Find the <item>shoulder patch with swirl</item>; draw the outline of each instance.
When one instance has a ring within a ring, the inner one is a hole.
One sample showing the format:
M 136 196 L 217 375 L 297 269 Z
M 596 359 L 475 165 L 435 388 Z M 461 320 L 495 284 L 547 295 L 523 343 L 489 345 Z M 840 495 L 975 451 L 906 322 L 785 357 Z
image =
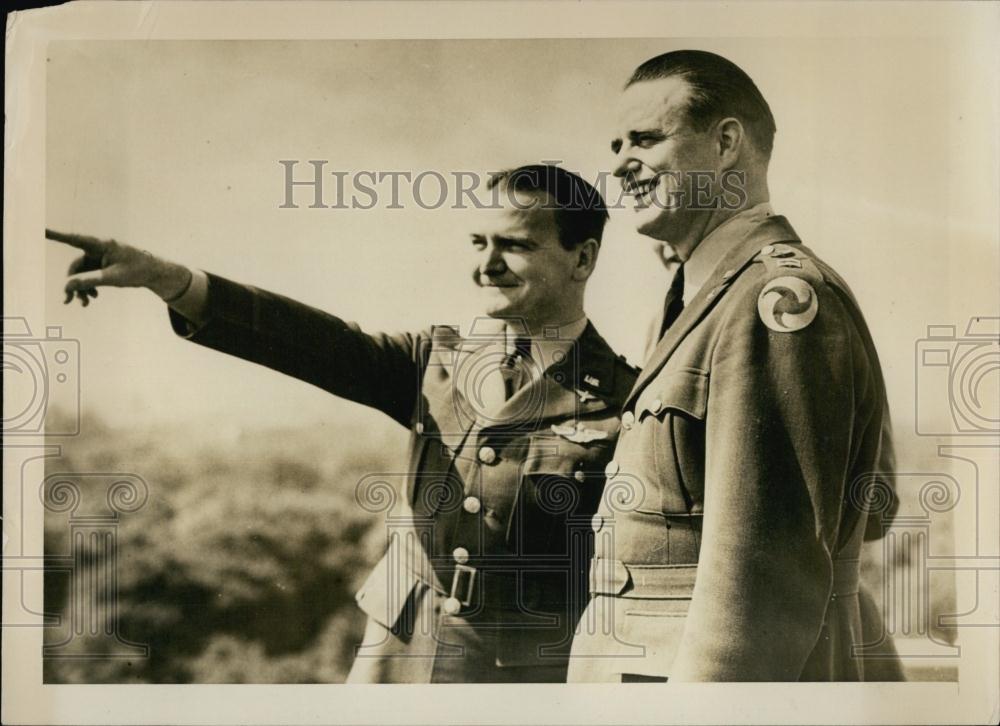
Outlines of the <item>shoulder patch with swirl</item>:
M 818 312 L 818 296 L 810 283 L 800 277 L 782 276 L 770 281 L 759 294 L 757 304 L 758 312 L 762 321 L 768 328 L 777 332 L 794 332 L 806 328 L 815 318 Z

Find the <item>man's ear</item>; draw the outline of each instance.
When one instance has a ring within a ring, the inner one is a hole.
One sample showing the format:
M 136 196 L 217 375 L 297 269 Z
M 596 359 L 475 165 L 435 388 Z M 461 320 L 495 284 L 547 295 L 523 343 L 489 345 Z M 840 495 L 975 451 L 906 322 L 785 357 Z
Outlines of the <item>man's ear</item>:
M 572 279 L 578 281 L 586 281 L 594 271 L 600 247 L 596 239 L 592 238 L 588 238 L 576 248 L 576 263 L 572 275 Z
M 721 120 L 716 126 L 716 146 L 719 159 L 720 170 L 724 171 L 734 168 L 744 152 L 744 147 L 747 142 L 745 130 L 741 122 L 733 117 L 728 117 Z

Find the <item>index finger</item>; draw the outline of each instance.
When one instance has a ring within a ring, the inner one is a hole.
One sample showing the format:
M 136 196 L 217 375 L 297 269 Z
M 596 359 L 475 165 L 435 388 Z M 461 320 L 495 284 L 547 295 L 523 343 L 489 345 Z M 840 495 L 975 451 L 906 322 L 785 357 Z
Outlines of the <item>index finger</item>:
M 90 255 L 102 254 L 108 242 L 95 237 L 70 233 L 65 233 L 45 228 L 45 238 L 66 244 L 79 249 Z

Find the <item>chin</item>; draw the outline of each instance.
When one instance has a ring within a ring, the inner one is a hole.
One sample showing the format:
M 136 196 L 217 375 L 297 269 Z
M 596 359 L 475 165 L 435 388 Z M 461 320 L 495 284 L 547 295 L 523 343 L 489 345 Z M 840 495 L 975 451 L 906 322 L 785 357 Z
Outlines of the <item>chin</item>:
M 482 308 L 483 314 L 489 317 L 494 318 L 509 317 L 514 314 L 512 308 L 508 300 L 487 300 Z
M 657 246 L 661 246 L 666 243 L 668 239 L 657 219 L 652 220 L 638 221 L 635 227 L 637 233 L 655 240 Z
M 677 226 L 673 214 L 666 210 L 655 210 L 651 208 L 637 214 L 635 229 L 639 234 L 654 239 L 661 245 L 677 238 L 676 231 L 671 228 Z
M 509 316 L 505 308 L 499 307 L 488 306 L 483 310 L 483 314 L 487 317 L 494 318 L 504 318 Z

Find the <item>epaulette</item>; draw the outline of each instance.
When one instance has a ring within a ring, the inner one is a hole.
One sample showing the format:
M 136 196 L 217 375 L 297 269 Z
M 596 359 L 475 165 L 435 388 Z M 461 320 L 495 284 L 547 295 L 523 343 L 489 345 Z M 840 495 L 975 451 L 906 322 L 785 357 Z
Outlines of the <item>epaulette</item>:
M 820 282 L 825 282 L 825 276 L 813 259 L 807 255 L 799 245 L 777 243 L 764 246 L 753 260 L 763 263 L 767 278 L 785 275 L 800 276 Z
M 816 289 L 824 285 L 825 277 L 816 262 L 798 246 L 777 243 L 764 246 L 753 260 L 764 265 L 765 271 L 763 283 L 757 298 L 757 313 L 762 323 L 771 330 L 780 333 L 791 333 L 802 330 L 810 325 L 819 311 L 819 296 Z
M 624 354 L 617 354 L 617 361 L 621 366 L 625 368 L 634 375 L 638 375 L 640 368 L 630 363 Z

